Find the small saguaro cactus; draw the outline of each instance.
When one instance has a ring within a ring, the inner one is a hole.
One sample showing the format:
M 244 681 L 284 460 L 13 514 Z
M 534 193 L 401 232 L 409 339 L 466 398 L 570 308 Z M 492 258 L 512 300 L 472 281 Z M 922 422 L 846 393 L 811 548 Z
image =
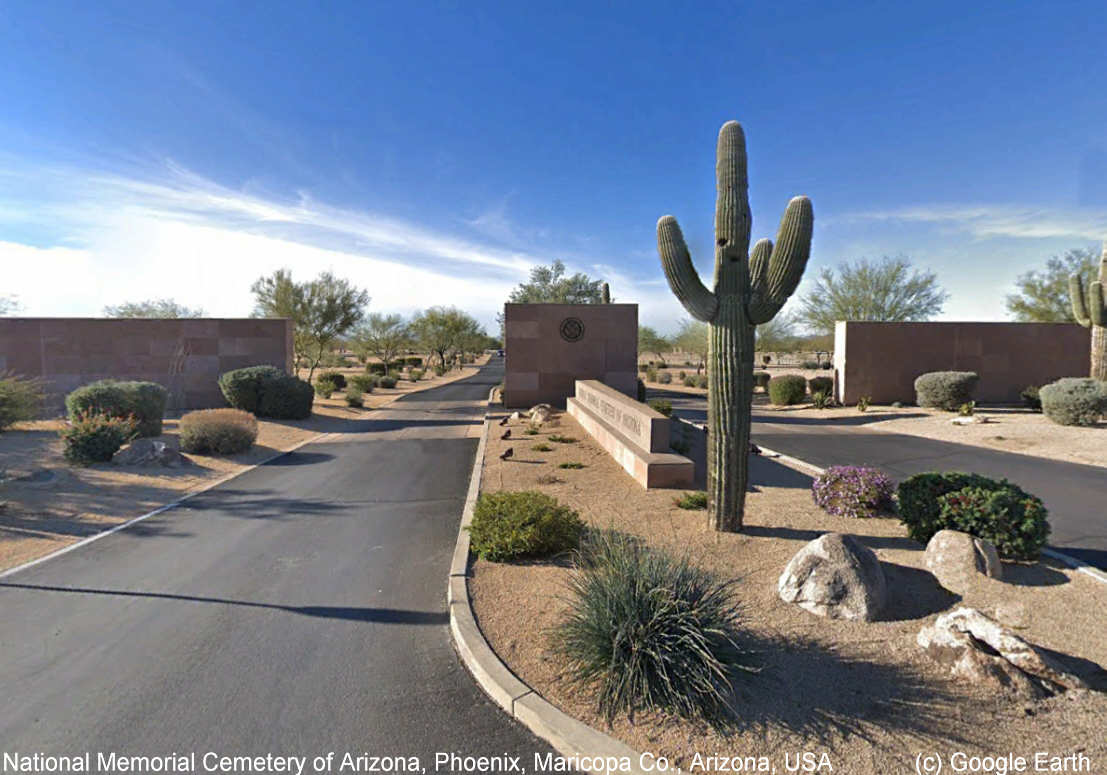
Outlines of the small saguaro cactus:
M 605 281 L 602 285 L 602 304 L 610 304 L 611 300 L 609 284 Z
M 715 263 L 714 290 L 708 290 L 698 277 L 677 220 L 669 214 L 657 221 L 658 249 L 670 288 L 693 317 L 709 324 L 708 349 L 708 456 L 707 487 L 710 526 L 717 531 L 735 532 L 741 530 L 748 479 L 749 435 L 753 380 L 754 334 L 757 325 L 771 320 L 795 291 L 808 261 L 813 227 L 813 210 L 808 197 L 793 197 L 785 211 L 775 243 L 767 239 L 760 240 L 749 254 L 751 215 L 748 200 L 747 159 L 743 129 L 737 121 L 726 122 L 720 130 L 717 148 L 717 199 L 715 217 Z
M 1091 330 L 1091 350 L 1090 377 L 1107 382 L 1107 242 L 1105 242 L 1099 268 L 1098 281 L 1090 283 L 1086 293 L 1081 276 L 1077 274 L 1070 275 L 1070 294 L 1074 316 L 1079 324 Z

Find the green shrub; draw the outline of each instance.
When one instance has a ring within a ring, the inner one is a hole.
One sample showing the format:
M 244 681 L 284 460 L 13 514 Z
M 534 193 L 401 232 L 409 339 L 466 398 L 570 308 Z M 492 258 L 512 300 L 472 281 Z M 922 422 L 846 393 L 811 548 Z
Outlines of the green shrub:
M 559 468 L 563 469 L 572 470 L 579 470 L 584 468 L 586 466 L 582 463 L 578 462 L 566 462 L 559 464 Z
M 363 391 L 352 385 L 347 388 L 344 397 L 345 401 L 348 406 L 353 407 L 360 408 L 364 406 Z
M 801 368 L 805 370 L 814 370 L 819 368 L 820 364 L 818 361 L 812 360 L 804 360 L 801 364 Z
M 139 421 L 132 416 L 115 416 L 93 411 L 77 411 L 71 416 L 68 424 L 60 433 L 63 443 L 63 454 L 66 460 L 81 465 L 110 461 L 112 457 L 123 445 L 138 436 Z
M 754 385 L 763 389 L 767 389 L 769 383 L 772 377 L 770 373 L 766 371 L 755 371 L 753 374 Z
M 1038 499 L 1005 480 L 995 480 L 972 473 L 946 472 L 917 474 L 900 483 L 897 490 L 898 508 L 901 520 L 914 540 L 925 544 L 941 529 L 961 530 L 991 541 L 1004 556 L 1024 559 L 1036 556 L 1048 534 L 1047 512 Z M 982 492 L 1003 494 L 995 499 L 983 497 Z M 964 498 L 944 499 L 954 493 L 964 493 Z
M 807 381 L 812 395 L 818 391 L 828 395 L 833 395 L 834 380 L 830 377 L 814 377 Z
M 578 547 L 585 525 L 575 511 L 558 503 L 554 498 L 536 491 L 482 493 L 477 502 L 469 529 L 472 551 L 480 557 L 493 561 L 500 561 L 553 555 Z
M 340 372 L 336 371 L 322 371 L 317 376 L 317 381 L 326 380 L 333 382 L 337 390 L 343 390 L 347 385 L 347 377 Z
M 576 443 L 578 440 L 573 437 L 565 436 L 554 434 L 549 437 L 550 441 L 557 443 L 568 444 Z
M 685 387 L 696 387 L 696 379 L 691 376 L 685 376 L 682 381 Z
M 708 389 L 708 379 L 706 375 L 701 375 L 697 380 L 697 387 L 701 389 Z
M 1051 420 L 1056 423 L 1069 426 L 1088 426 L 1096 424 L 1100 416 L 1107 413 L 1107 384 L 1090 378 L 1064 378 L 1042 387 L 1039 394 L 1043 413 Z
M 65 402 L 69 419 L 73 420 L 78 414 L 98 413 L 113 417 L 132 417 L 137 421 L 136 432 L 140 437 L 155 437 L 161 434 L 168 392 L 164 387 L 154 382 L 102 380 L 81 387 L 68 394 Z
M 939 408 L 948 411 L 954 411 L 961 405 L 973 399 L 972 395 L 979 381 L 979 375 L 973 372 L 941 371 L 922 374 L 915 380 L 916 402 L 920 407 Z
M 545 452 L 552 451 L 553 447 L 547 444 L 543 443 L 532 445 L 531 449 L 536 451 Z
M 658 370 L 651 365 L 646 372 L 646 382 L 658 382 Z
M 384 363 L 374 362 L 366 365 L 366 371 L 371 374 L 384 375 L 387 373 L 387 368 Z
M 1040 390 L 1038 386 L 1028 386 L 1021 391 L 1020 395 L 1026 407 L 1034 411 L 1042 411 L 1042 403 L 1040 397 Z
M 329 378 L 321 378 L 316 381 L 314 388 L 315 394 L 327 399 L 329 399 L 338 388 L 336 384 Z
M 647 371 L 648 367 L 648 365 L 644 363 L 639 363 L 638 366 L 638 371 L 643 372 Z
M 409 378 L 412 382 L 416 382 L 422 379 L 424 375 L 424 371 L 420 369 L 416 368 L 409 369 Z
M 871 403 L 871 397 L 867 396 L 860 396 L 857 401 L 856 407 L 859 412 L 866 412 L 869 407 Z
M 664 384 L 671 384 L 673 381 L 673 377 L 671 373 L 667 371 L 663 371 L 658 374 L 658 379 L 659 383 Z
M 179 427 L 181 449 L 186 452 L 197 454 L 232 455 L 247 451 L 254 445 L 258 434 L 257 419 L 246 411 L 230 408 L 193 411 L 182 416 Z
M 218 384 L 230 407 L 257 414 L 260 404 L 263 384 L 267 381 L 284 377 L 285 373 L 281 369 L 268 365 L 262 365 L 237 369 L 226 372 L 219 377 Z
M 352 388 L 357 390 L 363 394 L 371 393 L 374 387 L 376 381 L 372 375 L 364 374 L 359 374 L 350 377 L 348 381 L 348 390 Z
M 312 385 L 295 377 L 283 374 L 278 377 L 265 381 L 256 416 L 279 419 L 305 419 L 311 415 L 314 398 L 314 391 Z
M 385 376 L 380 378 L 378 385 L 383 388 L 390 389 L 395 388 L 397 381 L 396 377 L 390 376 Z
M 832 395 L 822 391 L 818 391 L 812 395 L 812 399 L 811 399 L 813 407 L 817 409 L 824 409 L 833 408 L 836 403 Z
M 973 416 L 975 411 L 975 401 L 970 401 L 961 405 L 958 410 L 960 416 L 969 417 Z
M 689 510 L 699 510 L 706 509 L 708 504 L 706 491 L 698 491 L 696 492 L 688 492 L 679 497 L 674 499 L 674 504 L 682 509 Z
M 569 606 L 554 630 L 556 653 L 565 660 L 570 679 L 597 697 L 599 711 L 610 723 L 618 713 L 661 711 L 722 726 L 727 723 L 735 676 L 740 671 L 750 671 L 748 657 L 738 643 L 739 612 L 732 595 L 732 583 L 721 582 L 686 559 L 677 560 L 628 538 L 606 533 L 585 548 L 569 580 Z
M 771 402 L 776 405 L 792 405 L 800 403 L 804 400 L 806 393 L 806 380 L 800 375 L 790 374 L 773 377 L 769 382 L 768 389 Z
M 422 368 L 424 361 L 423 357 L 415 356 L 409 356 L 404 359 L 404 361 L 408 367 L 415 368 Z
M 22 377 L 12 374 L 0 375 L 0 433 L 15 423 L 35 420 L 40 414 L 45 394 L 43 382 L 39 379 Z
M 436 365 L 433 370 L 436 376 L 441 377 L 445 375 L 446 371 L 445 367 L 441 365 Z
M 524 434 L 529 435 L 537 435 L 539 432 L 538 428 L 532 426 L 524 429 Z
M 648 406 L 663 415 L 670 418 L 672 414 L 672 405 L 670 401 L 665 399 L 653 399 L 648 402 Z

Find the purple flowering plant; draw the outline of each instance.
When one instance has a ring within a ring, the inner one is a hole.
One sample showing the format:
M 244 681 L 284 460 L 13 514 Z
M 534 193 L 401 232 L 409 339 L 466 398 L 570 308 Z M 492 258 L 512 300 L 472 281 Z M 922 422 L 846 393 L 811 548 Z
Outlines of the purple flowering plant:
M 892 508 L 893 481 L 879 469 L 859 466 L 832 466 L 817 477 L 812 486 L 813 497 L 817 505 L 830 514 L 855 518 L 872 517 Z

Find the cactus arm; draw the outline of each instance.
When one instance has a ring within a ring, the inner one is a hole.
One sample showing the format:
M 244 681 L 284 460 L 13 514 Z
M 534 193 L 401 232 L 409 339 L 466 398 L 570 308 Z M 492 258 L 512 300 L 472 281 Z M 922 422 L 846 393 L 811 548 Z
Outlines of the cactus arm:
M 728 121 L 721 129 L 718 137 L 716 173 L 717 177 L 717 196 L 715 218 L 716 252 L 715 287 L 716 293 L 737 292 L 744 278 L 742 272 L 734 270 L 733 264 L 742 263 L 747 259 L 751 227 L 751 215 L 748 198 L 747 158 L 744 131 L 737 121 Z
M 1077 323 L 1086 328 L 1091 326 L 1091 318 L 1086 300 L 1082 279 L 1079 274 L 1072 274 L 1069 279 L 1069 288 L 1073 312 Z
M 1092 326 L 1103 326 L 1107 325 L 1107 297 L 1104 292 L 1104 286 L 1102 282 L 1097 281 L 1090 284 L 1089 289 L 1089 305 L 1088 312 Z
M 767 271 L 761 272 L 761 282 L 751 287 L 750 301 L 747 306 L 747 318 L 755 325 L 767 322 L 774 317 L 795 290 L 802 276 L 809 258 L 813 226 L 813 211 L 809 198 L 800 196 L 791 200 L 782 218 L 775 245 L 768 263 Z
M 757 289 L 763 285 L 773 247 L 771 239 L 763 238 L 756 243 L 750 255 L 750 289 Z
M 601 295 L 601 303 L 610 305 L 611 301 L 609 284 L 606 281 L 602 284 Z
M 657 226 L 658 249 L 666 277 L 672 291 L 688 312 L 697 320 L 708 322 L 714 319 L 718 306 L 717 298 L 702 283 L 691 261 L 691 257 L 676 219 L 668 214 L 659 219 Z

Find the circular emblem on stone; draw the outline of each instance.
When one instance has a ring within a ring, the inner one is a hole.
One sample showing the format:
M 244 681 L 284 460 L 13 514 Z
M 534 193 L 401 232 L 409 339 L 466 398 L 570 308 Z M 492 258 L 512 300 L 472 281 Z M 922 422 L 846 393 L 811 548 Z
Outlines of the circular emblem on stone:
M 578 318 L 570 317 L 563 320 L 560 325 L 560 335 L 565 341 L 572 342 L 576 342 L 583 338 L 585 329 L 583 324 Z

